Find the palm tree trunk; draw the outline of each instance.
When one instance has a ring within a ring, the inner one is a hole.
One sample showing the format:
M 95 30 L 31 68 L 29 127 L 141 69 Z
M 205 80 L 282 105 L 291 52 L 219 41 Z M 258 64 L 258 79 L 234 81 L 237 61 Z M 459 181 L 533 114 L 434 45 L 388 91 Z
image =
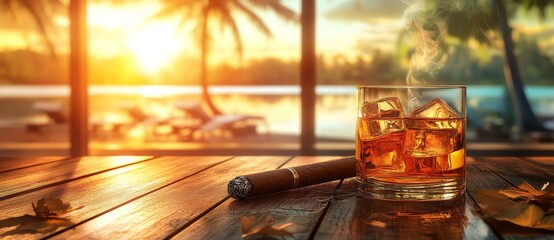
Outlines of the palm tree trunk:
M 502 0 L 494 1 L 496 10 L 499 18 L 499 23 L 503 41 L 504 43 L 504 52 L 505 56 L 504 61 L 505 70 L 504 68 L 506 82 L 514 107 L 516 122 L 520 132 L 522 135 L 530 131 L 548 131 L 537 118 L 532 109 L 524 91 L 524 86 L 514 52 L 514 45 L 511 33 L 511 29 L 509 25 L 505 8 Z
M 208 45 L 208 32 L 207 25 L 209 14 L 207 11 L 203 16 L 203 20 L 201 32 L 201 64 L 200 79 L 202 90 L 202 97 L 205 102 L 208 106 L 211 111 L 214 115 L 219 115 L 223 113 L 217 108 L 213 102 L 210 94 L 209 93 L 208 75 L 207 71 Z

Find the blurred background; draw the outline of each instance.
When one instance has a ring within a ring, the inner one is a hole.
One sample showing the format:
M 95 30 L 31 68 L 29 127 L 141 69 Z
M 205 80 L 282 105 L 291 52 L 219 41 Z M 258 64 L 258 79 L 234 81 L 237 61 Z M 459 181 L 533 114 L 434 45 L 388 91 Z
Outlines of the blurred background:
M 301 0 L 265 1 L 216 1 L 202 0 L 194 1 L 162 0 L 158 1 L 86 0 L 88 43 L 87 68 L 88 90 L 88 146 L 93 154 L 133 153 L 151 155 L 155 153 L 188 154 L 288 154 L 298 151 L 301 132 L 301 43 Z M 548 1 L 492 0 L 487 1 L 458 1 L 435 7 L 447 10 L 445 15 L 433 15 L 425 21 L 444 18 L 449 32 L 440 42 L 441 68 L 425 79 L 424 84 L 467 84 L 467 140 L 470 151 L 510 149 L 552 151 L 554 123 L 554 5 Z M 67 155 L 70 147 L 69 101 L 70 91 L 70 35 L 69 0 L 7 0 L 0 3 L 0 155 Z M 315 7 L 316 92 L 315 115 L 315 146 L 318 154 L 350 154 L 354 152 L 354 135 L 356 112 L 355 86 L 365 84 L 404 84 L 417 43 L 407 29 L 410 23 L 405 13 L 414 1 L 385 0 L 317 0 Z M 504 19 L 496 13 L 500 3 L 506 15 Z

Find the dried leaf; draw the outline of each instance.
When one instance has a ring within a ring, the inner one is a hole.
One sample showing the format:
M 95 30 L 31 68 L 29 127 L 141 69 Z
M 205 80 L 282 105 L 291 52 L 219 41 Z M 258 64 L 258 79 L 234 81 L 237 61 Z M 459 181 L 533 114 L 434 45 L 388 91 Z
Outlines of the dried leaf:
M 502 220 L 511 222 L 520 226 L 529 227 L 533 227 L 543 219 L 544 213 L 541 208 L 533 204 L 528 204 L 522 203 L 510 208 L 507 208 L 500 212 L 495 213 L 490 216 L 498 220 Z
M 386 228 L 386 223 L 381 221 L 374 220 L 370 220 L 369 222 L 368 220 L 368 224 L 374 227 L 381 228 Z
M 502 194 L 495 190 L 485 190 L 478 192 L 476 195 L 478 202 L 482 203 L 482 207 L 483 211 L 493 212 L 497 212 L 507 208 L 509 208 L 515 205 L 515 203 Z
M 554 215 L 548 215 L 544 217 L 543 217 L 542 221 L 534 227 L 548 230 L 550 230 L 554 231 Z
M 256 235 L 277 236 L 293 236 L 293 234 L 286 230 L 284 230 L 281 228 L 269 226 L 265 226 L 262 230 L 257 233 Z M 285 227 L 292 225 L 292 223 L 287 223 Z
M 67 213 L 68 212 L 82 208 L 84 206 L 81 206 L 77 208 L 71 208 L 70 204 L 68 203 L 64 203 L 61 199 L 55 198 L 43 198 L 39 200 L 38 199 L 37 205 L 33 204 L 32 202 L 33 210 L 37 217 L 44 217 L 55 216 Z
M 276 226 L 272 226 L 275 220 L 269 215 L 267 215 L 263 217 L 249 216 L 240 216 L 241 228 L 243 233 L 242 237 L 244 238 L 257 235 L 274 236 L 293 236 L 293 234 L 288 231 L 283 229 L 293 224 L 291 223 L 287 223 Z
M 255 216 L 240 216 L 241 228 L 242 232 L 245 233 L 250 231 L 255 224 L 256 218 Z
M 536 196 L 544 194 L 545 192 L 538 190 L 536 190 L 533 186 L 526 182 L 522 182 L 518 187 L 518 188 L 526 191 Z
M 270 225 L 271 225 L 273 221 L 271 217 L 272 216 L 267 216 L 263 219 L 259 219 L 258 217 L 254 216 L 241 216 L 240 219 L 241 223 L 241 227 L 243 234 L 243 239 L 245 236 L 256 234 L 262 230 L 265 226 Z
M 529 192 L 525 190 L 518 188 L 509 188 L 511 189 L 499 190 L 499 193 L 504 195 L 512 199 L 524 198 L 527 199 L 534 199 L 536 195 Z
M 483 206 L 481 210 L 485 217 L 489 217 L 496 220 L 503 221 L 507 221 L 523 227 L 536 228 L 554 230 L 554 187 L 548 183 L 544 184 L 540 190 L 538 190 L 528 183 L 524 182 L 516 188 L 512 188 L 496 191 L 488 190 L 482 191 L 477 194 L 477 199 Z

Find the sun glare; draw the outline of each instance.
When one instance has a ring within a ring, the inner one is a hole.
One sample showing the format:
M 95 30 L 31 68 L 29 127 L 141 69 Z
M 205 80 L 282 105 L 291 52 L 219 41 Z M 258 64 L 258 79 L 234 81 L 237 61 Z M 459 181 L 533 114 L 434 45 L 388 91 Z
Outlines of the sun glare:
M 137 60 L 140 68 L 144 73 L 152 75 L 157 73 L 165 66 L 173 60 L 176 55 L 184 50 L 185 47 L 184 40 L 178 38 L 175 33 L 176 28 L 169 23 L 165 22 L 160 22 L 158 23 L 152 23 L 145 26 L 130 34 L 128 39 L 129 45 L 129 49 Z

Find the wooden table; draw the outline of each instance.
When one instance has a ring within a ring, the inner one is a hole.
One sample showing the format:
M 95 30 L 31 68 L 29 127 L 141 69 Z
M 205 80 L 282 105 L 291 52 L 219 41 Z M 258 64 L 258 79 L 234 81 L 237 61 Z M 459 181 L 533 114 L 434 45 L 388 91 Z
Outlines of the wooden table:
M 554 157 L 517 158 L 513 157 L 489 158 L 468 158 L 467 173 L 467 195 L 459 200 L 429 203 L 384 202 L 355 197 L 355 179 L 347 179 L 242 201 L 230 199 L 226 193 L 227 182 L 235 176 L 283 167 L 306 164 L 333 159 L 337 157 L 237 156 L 186 157 L 92 156 L 70 159 L 51 157 L 19 159 L 7 158 L 0 159 L 0 238 L 13 239 L 40 238 L 71 239 L 157 239 L 166 238 L 189 239 L 240 239 L 242 234 L 240 217 L 273 218 L 274 226 L 290 223 L 285 229 L 296 239 L 388 239 L 489 239 L 554 238 L 554 232 L 529 230 L 524 228 L 485 223 L 475 211 L 481 204 L 474 199 L 475 192 L 485 189 L 502 189 L 512 187 L 524 181 L 539 186 L 554 179 Z M 75 210 L 44 222 L 36 221 L 31 203 L 48 196 L 68 201 Z

